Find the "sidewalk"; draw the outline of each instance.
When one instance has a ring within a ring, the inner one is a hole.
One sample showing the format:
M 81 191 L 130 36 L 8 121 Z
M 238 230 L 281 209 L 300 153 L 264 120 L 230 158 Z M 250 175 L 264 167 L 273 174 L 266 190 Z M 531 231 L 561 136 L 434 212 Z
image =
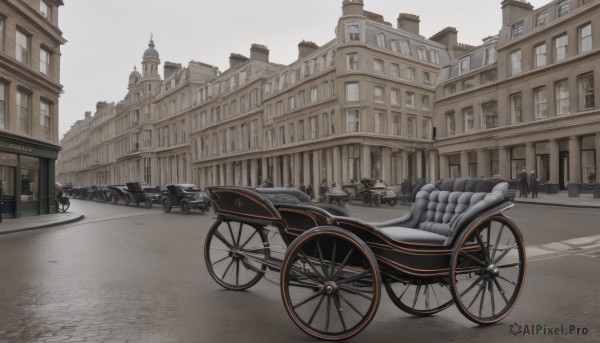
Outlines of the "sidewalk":
M 570 207 L 591 208 L 600 208 L 600 198 L 593 198 L 593 194 L 582 194 L 576 198 L 572 198 L 568 197 L 568 192 L 563 191 L 556 194 L 551 195 L 539 193 L 537 198 L 531 198 L 531 195 L 527 198 L 519 198 L 517 192 L 517 196 L 514 201 L 516 204 L 520 203 L 549 205 Z
M 66 213 L 60 213 L 34 216 L 12 219 L 3 219 L 2 223 L 0 223 L 0 234 L 4 234 L 29 230 L 39 229 L 73 222 L 78 221 L 84 218 L 84 215 L 67 211 Z

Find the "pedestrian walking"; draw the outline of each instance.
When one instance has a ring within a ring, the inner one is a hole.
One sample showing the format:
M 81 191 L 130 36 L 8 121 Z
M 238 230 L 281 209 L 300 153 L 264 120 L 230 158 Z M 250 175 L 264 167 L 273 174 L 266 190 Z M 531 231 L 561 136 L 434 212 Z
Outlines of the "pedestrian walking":
M 529 180 L 529 187 L 531 194 L 532 198 L 538 198 L 538 194 L 539 178 L 535 170 L 530 171 Z
M 528 183 L 528 176 L 527 172 L 525 168 L 523 168 L 518 178 L 518 183 L 520 192 L 519 197 L 522 198 L 527 198 L 529 190 Z

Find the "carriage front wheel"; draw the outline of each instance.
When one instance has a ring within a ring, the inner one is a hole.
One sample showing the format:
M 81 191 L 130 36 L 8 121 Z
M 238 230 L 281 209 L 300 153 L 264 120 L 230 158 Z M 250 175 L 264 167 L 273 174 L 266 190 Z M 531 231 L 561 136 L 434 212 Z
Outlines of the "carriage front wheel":
M 384 284 L 387 293 L 394 304 L 399 308 L 405 312 L 417 316 L 428 316 L 442 311 L 451 306 L 454 302 L 447 278 L 412 278 L 401 282 L 389 283 Z
M 319 227 L 307 231 L 294 240 L 288 249 L 281 269 L 281 292 L 285 309 L 295 324 L 303 331 L 309 335 L 319 339 L 334 341 L 350 338 L 362 331 L 372 320 L 377 310 L 380 300 L 381 284 L 378 264 L 370 248 L 354 234 L 335 227 Z
M 269 258 L 268 238 L 263 228 L 258 226 L 253 226 L 245 223 L 225 221 L 218 219 L 208 232 L 205 242 L 204 252 L 205 262 L 210 275 L 221 286 L 230 290 L 242 290 L 252 287 L 262 278 L 266 270 L 266 264 L 259 262 Z
M 459 310 L 466 318 L 480 325 L 492 324 L 503 319 L 512 311 L 517 302 L 524 284 L 526 265 L 525 248 L 522 234 L 512 220 L 501 215 L 495 215 L 469 228 L 462 233 L 453 249 L 450 265 L 450 284 L 454 300 Z

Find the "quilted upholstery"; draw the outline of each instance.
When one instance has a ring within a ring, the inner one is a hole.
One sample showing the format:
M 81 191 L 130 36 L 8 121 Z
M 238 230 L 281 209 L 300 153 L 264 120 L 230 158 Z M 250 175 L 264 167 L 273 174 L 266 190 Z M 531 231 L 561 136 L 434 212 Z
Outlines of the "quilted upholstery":
M 452 241 L 457 229 L 467 222 L 474 219 L 479 213 L 493 206 L 509 200 L 508 193 L 508 184 L 495 179 L 488 179 L 465 178 L 441 180 L 435 184 L 425 185 L 417 194 L 411 212 L 406 216 L 393 220 L 375 225 L 389 236 L 401 241 L 421 243 L 437 243 L 447 245 Z M 407 231 L 406 228 L 422 230 L 436 235 L 437 236 L 425 235 L 420 233 Z

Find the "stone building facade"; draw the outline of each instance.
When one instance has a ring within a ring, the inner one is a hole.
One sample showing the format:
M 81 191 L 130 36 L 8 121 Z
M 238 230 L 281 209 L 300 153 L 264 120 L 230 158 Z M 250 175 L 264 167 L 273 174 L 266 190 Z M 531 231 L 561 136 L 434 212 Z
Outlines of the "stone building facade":
M 64 5 L 62 0 L 3 0 L 0 4 L 0 194 L 2 205 L 0 211 L 0 217 L 8 218 L 51 213 L 55 212 L 54 195 L 55 162 L 60 149 L 58 131 L 59 96 L 63 88 L 60 82 L 60 46 L 66 42 L 58 26 L 58 17 L 59 7 Z
M 522 1 L 506 0 L 502 2 L 503 25 L 498 35 L 485 38 L 483 44 L 475 47 L 458 43 L 456 28 L 447 27 L 428 39 L 419 34 L 419 16 L 401 12 L 396 27 L 384 21 L 383 16 L 365 10 L 362 0 L 344 0 L 334 39 L 320 46 L 306 40 L 298 43 L 298 59 L 287 66 L 270 62 L 267 46 L 252 44 L 249 57 L 231 53 L 229 68 L 222 73 L 210 65 L 191 61 L 187 67 L 165 61 L 163 81 L 158 74 L 159 59 L 152 40 L 143 58 L 143 73 L 131 72 L 128 95 L 114 107 L 112 152 L 102 166 L 104 174 L 100 180 L 97 168 L 74 170 L 66 160 L 59 170 L 60 179 L 80 184 L 117 183 L 137 180 L 159 185 L 177 182 L 194 182 L 201 186 L 225 184 L 255 187 L 268 178 L 277 186 L 318 185 L 323 178 L 337 183 L 368 177 L 378 178 L 390 185 L 400 185 L 403 180 L 422 178 L 430 181 L 445 177 L 472 176 L 499 177 L 514 180 L 519 169 L 536 170 L 550 193 L 568 186 L 572 197 L 590 189 L 598 164 L 598 115 L 594 101 L 598 39 L 591 29 L 598 25 L 599 1 L 568 0 L 554 1 L 537 9 Z M 78 135 L 84 120 L 65 135 L 65 142 Z M 86 175 L 81 181 L 75 175 Z

